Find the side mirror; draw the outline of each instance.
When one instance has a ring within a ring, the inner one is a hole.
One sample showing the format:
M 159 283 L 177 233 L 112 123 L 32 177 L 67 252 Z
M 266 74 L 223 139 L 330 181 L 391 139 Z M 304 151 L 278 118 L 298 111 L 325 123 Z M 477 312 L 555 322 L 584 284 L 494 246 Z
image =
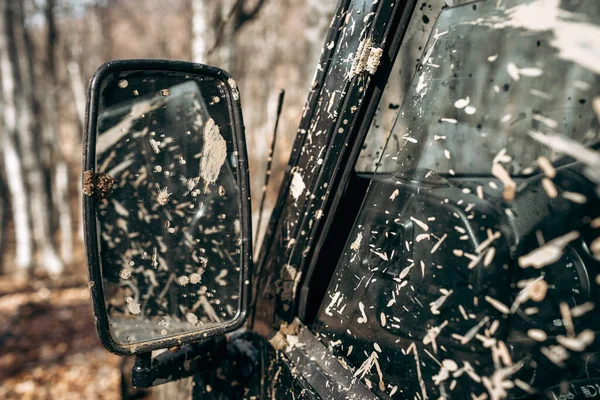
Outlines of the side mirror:
M 98 334 L 107 350 L 121 355 L 147 353 L 153 350 L 172 347 L 236 330 L 246 321 L 250 299 L 251 259 L 250 212 L 248 168 L 239 92 L 234 80 L 221 69 L 198 64 L 161 60 L 125 60 L 109 62 L 100 67 L 92 79 L 88 94 L 87 117 L 83 163 L 84 177 L 83 198 L 84 228 L 89 280 Z

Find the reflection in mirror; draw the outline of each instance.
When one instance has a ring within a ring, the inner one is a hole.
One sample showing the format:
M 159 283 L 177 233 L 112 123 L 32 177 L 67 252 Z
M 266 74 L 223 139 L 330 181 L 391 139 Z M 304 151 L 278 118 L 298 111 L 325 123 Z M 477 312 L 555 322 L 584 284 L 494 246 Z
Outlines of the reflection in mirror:
M 215 78 L 177 72 L 141 70 L 109 73 L 100 84 L 96 150 L 96 174 L 89 173 L 84 177 L 86 193 L 95 195 L 103 290 L 111 337 L 120 345 L 149 341 L 202 330 L 237 319 L 241 310 L 240 297 L 242 281 L 241 259 L 240 209 L 231 109 L 226 84 Z

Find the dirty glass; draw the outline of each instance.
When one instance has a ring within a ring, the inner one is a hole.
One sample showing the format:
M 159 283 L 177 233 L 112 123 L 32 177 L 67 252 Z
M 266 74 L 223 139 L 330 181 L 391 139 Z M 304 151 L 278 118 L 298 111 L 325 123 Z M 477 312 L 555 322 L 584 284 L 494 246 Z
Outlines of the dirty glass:
M 402 399 L 505 399 L 543 395 L 555 399 L 591 398 L 600 395 L 599 318 L 597 307 L 600 295 L 600 79 L 600 1 L 492 0 L 442 10 L 425 47 L 421 67 L 410 86 L 328 290 L 313 328 L 355 377 L 380 397 Z
M 240 233 L 240 208 L 229 99 L 224 82 L 213 78 L 178 72 L 156 71 L 129 71 L 111 74 L 101 83 L 100 92 L 96 149 L 97 175 L 86 174 L 86 184 L 97 200 L 96 213 L 104 294 L 111 336 L 119 344 L 137 343 L 200 330 L 236 319 L 240 311 L 241 274 Z
M 439 13 L 446 4 L 446 0 L 434 0 L 427 2 L 423 2 L 418 5 L 413 13 L 402 43 L 397 55 L 377 108 L 367 135 L 355 166 L 355 170 L 361 172 L 374 172 L 390 132 L 397 117 L 401 105 L 406 95 L 426 44 Z M 461 4 L 471 0 L 460 0 Z

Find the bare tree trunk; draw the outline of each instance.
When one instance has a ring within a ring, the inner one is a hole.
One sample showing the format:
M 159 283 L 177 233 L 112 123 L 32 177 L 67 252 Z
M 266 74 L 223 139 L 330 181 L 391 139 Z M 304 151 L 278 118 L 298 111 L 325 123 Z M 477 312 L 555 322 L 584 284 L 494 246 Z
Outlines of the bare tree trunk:
M 33 265 L 33 246 L 32 235 L 28 210 L 28 196 L 22 170 L 23 170 L 16 146 L 14 136 L 9 134 L 4 139 L 4 161 L 7 178 L 7 185 L 9 189 L 11 197 L 12 214 L 14 226 L 16 243 L 16 257 L 15 257 L 17 273 L 23 274 L 30 270 Z M 8 113 L 14 112 L 9 109 Z M 11 108 L 7 104 L 6 108 Z
M 14 65 L 9 54 L 9 30 L 7 24 L 9 17 L 7 0 L 0 0 L 0 70 L 1 74 L 3 103 L 2 112 L 4 128 L 3 147 L 3 156 L 8 187 L 10 194 L 16 242 L 16 266 L 17 272 L 22 274 L 31 269 L 33 262 L 33 243 L 28 208 L 28 195 L 23 174 L 23 168 L 18 154 L 16 142 L 17 132 L 17 109 L 15 97 Z
M 234 59 L 233 55 L 234 51 L 234 35 L 236 28 L 236 24 L 232 23 L 228 20 L 231 10 L 236 4 L 236 0 L 221 0 L 219 9 L 217 9 L 219 23 L 223 23 L 227 24 L 221 34 L 223 35 L 219 45 L 214 54 L 211 62 L 223 69 L 230 72 L 232 71 L 234 63 Z M 241 4 L 243 5 L 243 0 Z
M 86 28 L 92 32 L 88 35 L 95 40 L 87 50 L 90 53 L 84 55 L 81 43 L 83 35 L 81 29 L 71 29 L 63 31 L 63 56 L 66 63 L 66 67 L 69 84 L 73 98 L 74 108 L 77 114 L 78 127 L 80 133 L 79 138 L 82 138 L 84 129 L 85 119 L 86 91 L 83 76 L 85 71 L 91 66 L 95 68 L 103 61 L 99 49 L 104 47 L 104 28 L 101 23 L 102 20 L 100 11 L 97 10 L 91 14 L 91 21 Z M 77 203 L 77 214 L 79 217 L 77 220 L 76 239 L 81 242 L 83 241 L 83 220 L 82 205 L 79 200 Z M 82 180 L 78 179 L 78 193 L 82 193 Z M 82 171 L 78 166 L 78 176 L 82 176 Z
M 70 57 L 67 63 L 67 70 L 71 89 L 73 94 L 73 98 L 77 114 L 81 136 L 83 135 L 85 120 L 85 105 L 86 101 L 85 94 L 85 88 L 83 82 L 81 70 L 78 62 L 74 58 Z M 77 225 L 77 238 L 79 241 L 83 241 L 83 214 L 81 201 L 77 201 L 77 205 L 79 218 Z M 78 193 L 82 193 L 82 181 L 81 178 L 78 182 Z M 83 172 L 80 168 L 78 176 L 82 176 Z
M 69 76 L 69 80 L 74 99 L 75 105 L 76 110 L 79 122 L 82 128 L 84 127 L 85 115 L 85 105 L 86 101 L 85 94 L 85 88 L 82 77 L 81 70 L 78 63 L 72 59 L 67 62 L 67 71 Z
M 5 183 L 4 176 L 0 175 L 0 266 L 3 265 L 3 258 L 5 246 L 5 240 L 4 242 L 5 235 L 7 215 L 7 204 L 6 204 L 8 200 L 6 194 L 6 187 Z M 0 133 L 0 144 L 3 144 L 3 139 Z M 0 273 L 6 272 L 0 268 Z M 1 153 L 0 158 L 3 158 Z
M 10 5 L 6 10 L 6 27 L 9 59 L 13 67 L 12 72 L 14 84 L 14 95 L 17 112 L 17 128 L 19 135 L 19 155 L 22 162 L 30 195 L 29 202 L 29 209 L 32 220 L 33 235 L 35 243 L 41 257 L 41 265 L 50 275 L 55 276 L 62 272 L 63 264 L 56 253 L 51 239 L 49 214 L 47 204 L 48 194 L 38 156 L 35 149 L 35 133 L 33 129 L 33 121 L 32 108 L 26 94 L 33 94 L 33 89 L 29 74 L 22 74 L 19 68 L 19 55 L 16 44 L 16 30 L 14 24 L 15 16 Z
M 59 228 L 61 240 L 60 254 L 63 261 L 68 264 L 72 262 L 73 254 L 72 220 L 68 192 L 68 169 L 61 149 L 58 145 L 59 141 L 58 126 L 58 113 L 56 112 L 59 108 L 58 94 L 58 79 L 56 69 L 56 56 L 58 36 L 55 20 L 55 0 L 46 0 L 46 18 L 48 26 L 47 47 L 47 64 L 49 75 L 48 81 L 50 89 L 45 97 L 46 115 L 48 120 L 46 127 L 47 136 L 52 147 L 54 163 L 53 180 L 53 193 L 58 214 Z
M 193 61 L 216 65 L 228 71 L 231 70 L 233 63 L 233 37 L 236 29 L 237 19 L 243 0 L 192 0 L 192 41 L 191 45 L 192 49 L 192 57 Z
M 7 192 L 5 174 L 0 167 L 0 275 L 4 272 L 2 268 L 4 251 L 5 223 L 7 204 L 6 204 L 8 200 L 6 194 Z M 4 159 L 2 151 L 5 133 L 4 132 L 4 127 L 2 123 L 1 114 L 0 117 L 0 165 L 3 165 L 3 161 Z M 0 109 L 5 108 L 2 100 L 2 95 L 0 92 Z M 0 52 L 2 52 L 1 48 Z M 1 77 L 1 70 L 0 75 Z
M 3 266 L 2 262 L 4 246 L 4 242 L 5 214 L 6 216 L 5 209 L 5 190 L 4 183 L 3 179 L 4 179 L 3 175 L 0 171 L 0 266 Z M 3 138 L 2 129 L 0 129 L 0 145 L 4 144 L 3 143 Z M 0 159 L 4 158 L 0 152 Z M 0 267 L 0 273 L 4 272 Z
M 192 37 L 192 47 L 191 51 L 192 55 L 192 62 L 206 63 L 207 54 L 211 43 L 207 41 L 213 37 L 209 34 L 210 29 L 206 14 L 207 8 L 207 0 L 191 0 L 192 4 L 192 19 L 191 23 Z

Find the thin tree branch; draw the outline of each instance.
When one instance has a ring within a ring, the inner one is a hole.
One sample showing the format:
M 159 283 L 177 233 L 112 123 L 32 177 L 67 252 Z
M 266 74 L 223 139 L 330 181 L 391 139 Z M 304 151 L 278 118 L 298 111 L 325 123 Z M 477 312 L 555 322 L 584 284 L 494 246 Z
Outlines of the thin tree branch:
M 244 0 L 237 0 L 235 4 L 231 8 L 225 19 L 221 23 L 217 31 L 215 42 L 210 50 L 208 51 L 207 56 L 211 56 L 218 47 L 223 39 L 226 26 L 230 23 L 234 16 L 236 16 L 235 20 L 234 32 L 236 32 L 247 22 L 256 17 L 262 7 L 266 2 L 266 0 L 258 0 L 253 9 L 249 12 L 245 11 L 243 4 L 244 4 Z M 237 16 L 236 11 L 238 11 Z
M 245 23 L 251 20 L 256 17 L 262 7 L 266 2 L 266 0 L 258 0 L 254 7 L 251 11 L 247 12 L 242 5 L 240 13 L 236 22 L 235 31 L 239 30 Z
M 242 4 L 244 0 L 237 0 L 235 4 L 231 8 L 225 19 L 221 23 L 217 31 L 215 42 L 211 48 L 207 53 L 207 56 L 210 57 L 218 47 L 224 35 L 225 28 L 231 20 L 234 15 L 236 11 Z

